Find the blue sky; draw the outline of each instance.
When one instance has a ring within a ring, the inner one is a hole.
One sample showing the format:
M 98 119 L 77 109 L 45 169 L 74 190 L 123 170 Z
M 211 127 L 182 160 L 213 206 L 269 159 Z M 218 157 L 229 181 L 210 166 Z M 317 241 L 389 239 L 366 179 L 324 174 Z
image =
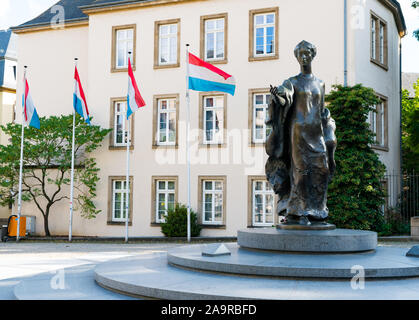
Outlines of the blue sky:
M 0 0 L 0 29 L 6 29 L 11 26 L 15 26 L 27 21 L 35 17 L 59 1 L 57 0 Z M 412 35 L 414 30 L 419 29 L 419 9 L 410 8 L 411 0 L 399 0 L 403 10 L 408 30 L 408 35 L 404 37 L 402 41 L 403 49 L 403 55 L 402 68 L 404 72 L 415 72 L 419 73 L 419 42 Z

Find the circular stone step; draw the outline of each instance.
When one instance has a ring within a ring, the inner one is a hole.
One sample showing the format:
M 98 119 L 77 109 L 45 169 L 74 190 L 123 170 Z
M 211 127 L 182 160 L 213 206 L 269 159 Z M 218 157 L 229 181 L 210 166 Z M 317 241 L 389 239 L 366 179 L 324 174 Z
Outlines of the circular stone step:
M 375 249 L 377 245 L 377 236 L 376 232 L 357 230 L 342 229 L 328 230 L 285 230 L 274 228 L 255 228 L 253 229 L 244 229 L 238 231 L 237 243 L 243 247 L 257 249 L 281 251 L 302 252 L 336 253 L 369 251 Z
M 201 254 L 206 245 L 193 245 L 177 248 L 169 251 L 167 257 L 170 264 L 177 266 L 204 271 L 219 272 L 234 274 L 265 276 L 309 278 L 353 278 L 355 273 L 364 272 L 366 278 L 395 278 L 419 276 L 419 258 L 405 257 L 407 249 L 398 248 L 378 247 L 376 250 L 362 253 L 326 254 L 290 253 L 243 249 L 236 244 L 225 244 L 232 254 L 228 256 L 209 257 Z

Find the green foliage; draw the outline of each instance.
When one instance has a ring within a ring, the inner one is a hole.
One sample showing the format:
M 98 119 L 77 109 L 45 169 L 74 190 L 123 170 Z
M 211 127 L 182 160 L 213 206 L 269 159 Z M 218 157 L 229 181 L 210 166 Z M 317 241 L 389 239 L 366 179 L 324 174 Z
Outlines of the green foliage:
M 410 224 L 405 221 L 400 213 L 400 212 L 395 209 L 392 208 L 387 210 L 386 215 L 386 220 L 384 224 L 382 226 L 381 230 L 379 230 L 379 236 L 403 235 L 410 235 Z
M 67 116 L 40 118 L 40 130 L 31 127 L 25 128 L 24 147 L 24 165 L 22 179 L 22 201 L 33 201 L 44 217 L 44 227 L 46 235 L 49 236 L 48 220 L 51 208 L 56 203 L 64 199 L 69 199 L 69 195 L 62 192 L 63 187 L 70 184 L 73 115 Z M 99 180 L 98 175 L 98 169 L 94 158 L 89 157 L 89 153 L 97 149 L 110 130 L 102 129 L 98 126 L 87 126 L 80 117 L 76 116 L 75 140 L 74 209 L 79 210 L 84 218 L 95 218 L 100 211 L 96 209 L 92 199 L 96 197 L 96 185 Z M 22 128 L 20 124 L 9 123 L 5 126 L 0 126 L 4 133 L 10 137 L 10 145 L 0 145 L 0 205 L 8 205 L 13 203 L 18 192 L 20 158 L 21 132 Z
M 169 209 L 165 218 L 165 223 L 161 224 L 161 229 L 163 234 L 168 237 L 187 237 L 187 206 L 177 204 L 174 209 Z M 190 216 L 191 226 L 191 237 L 198 237 L 202 228 L 198 225 L 196 213 L 191 210 Z
M 415 96 L 412 98 L 409 97 L 409 93 L 407 90 L 403 90 L 402 95 L 402 138 L 403 160 L 403 168 L 405 171 L 409 171 L 413 169 L 418 172 L 419 170 L 419 97 L 419 78 L 414 86 Z
M 412 7 L 416 9 L 419 8 L 419 1 L 416 1 L 416 0 L 412 2 Z M 413 34 L 415 38 L 419 41 L 419 29 L 418 29 L 414 31 Z
M 373 143 L 374 135 L 370 130 L 367 121 L 369 111 L 373 110 L 372 106 L 380 102 L 372 89 L 359 84 L 352 87 L 334 86 L 333 90 L 325 97 L 332 115 L 336 122 L 336 134 L 338 143 L 335 155 L 336 165 L 336 172 L 328 190 L 329 221 L 341 228 L 369 230 L 379 230 L 385 222 L 381 208 L 384 203 L 384 193 L 381 186 L 385 171 L 385 167 L 380 161 L 378 155 L 369 147 Z

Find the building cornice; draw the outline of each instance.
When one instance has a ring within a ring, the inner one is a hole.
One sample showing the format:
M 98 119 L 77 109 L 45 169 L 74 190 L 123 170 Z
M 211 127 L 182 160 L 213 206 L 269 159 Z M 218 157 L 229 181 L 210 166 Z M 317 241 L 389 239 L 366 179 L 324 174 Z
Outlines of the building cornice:
M 400 37 L 404 37 L 407 33 L 407 29 L 406 25 L 402 11 L 400 4 L 397 1 L 393 0 L 379 0 L 379 2 L 383 4 L 385 6 L 393 13 L 396 24 L 398 29 L 399 35 Z
M 43 23 L 39 24 L 34 24 L 20 27 L 20 26 L 11 28 L 14 33 L 18 34 L 36 32 L 45 31 L 56 30 L 60 30 L 61 26 L 50 24 L 52 23 Z M 77 18 L 79 19 L 68 20 L 64 22 L 63 29 L 88 26 L 89 24 L 89 19 L 87 18 Z
M 15 88 L 3 87 L 5 86 L 1 87 L 0 85 L 0 93 L 4 92 L 9 93 L 16 94 L 16 90 Z
M 143 1 L 135 0 L 128 0 L 124 1 L 118 1 L 99 4 L 95 4 L 84 6 L 79 7 L 83 13 L 88 15 L 104 13 L 123 10 L 135 9 L 145 7 L 176 4 L 185 2 L 200 1 L 208 1 L 206 0 L 147 0 Z

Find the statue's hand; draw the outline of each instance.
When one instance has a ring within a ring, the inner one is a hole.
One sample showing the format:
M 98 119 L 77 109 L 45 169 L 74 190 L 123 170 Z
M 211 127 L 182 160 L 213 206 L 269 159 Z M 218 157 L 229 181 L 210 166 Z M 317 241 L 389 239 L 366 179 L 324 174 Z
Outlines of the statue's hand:
M 283 106 L 286 104 L 286 100 L 280 95 L 285 93 L 282 91 L 280 92 L 278 88 L 278 87 L 270 85 L 270 92 L 272 96 L 276 103 L 277 104 Z

